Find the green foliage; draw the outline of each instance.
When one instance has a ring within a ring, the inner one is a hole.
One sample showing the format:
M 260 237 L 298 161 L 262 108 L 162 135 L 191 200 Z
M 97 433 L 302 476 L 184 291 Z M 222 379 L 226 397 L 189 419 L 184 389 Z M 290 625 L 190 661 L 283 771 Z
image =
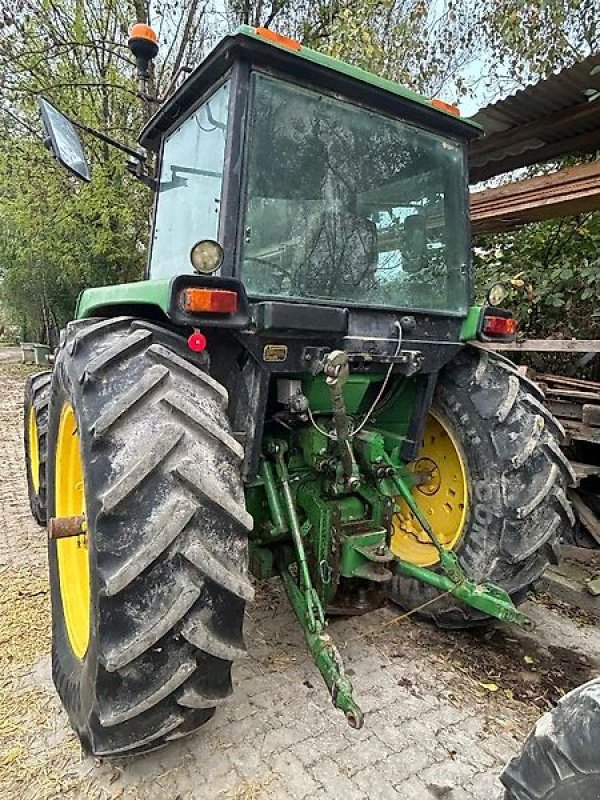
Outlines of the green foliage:
M 516 285 L 503 305 L 513 309 L 520 322 L 520 328 L 529 337 L 596 338 L 599 319 L 592 316 L 600 314 L 600 211 L 591 214 L 530 225 L 510 234 L 481 237 L 474 249 L 474 254 L 479 300 L 483 299 L 486 289 L 496 281 L 514 279 Z
M 142 277 L 148 241 L 148 227 L 152 197 L 148 189 L 133 180 L 124 168 L 124 155 L 91 137 L 86 137 L 86 147 L 92 169 L 93 183 L 83 185 L 63 171 L 44 147 L 35 95 L 42 94 L 71 116 L 131 145 L 150 110 L 137 97 L 135 71 L 126 46 L 127 30 L 133 21 L 145 21 L 149 7 L 134 0 L 92 0 L 84 3 L 79 0 L 21 0 L 0 17 L 0 245 L 0 297 L 5 315 L 27 339 L 56 340 L 58 330 L 72 317 L 78 293 L 85 287 L 135 280 Z M 158 92 L 170 83 L 171 75 L 185 59 L 198 59 L 204 43 L 203 7 L 193 0 L 184 0 L 179 4 L 159 3 L 154 8 L 157 30 L 168 29 L 168 45 L 153 75 L 151 88 Z
M 161 46 L 150 87 L 161 95 L 182 66 L 197 64 L 209 45 L 240 22 L 266 25 L 293 36 L 318 49 L 401 82 L 428 95 L 454 101 L 472 90 L 464 80 L 470 64 L 478 64 L 473 82 L 491 80 L 499 92 L 570 63 L 598 49 L 597 0 L 441 0 L 227 0 L 218 13 L 196 0 L 88 0 L 18 0 L 4 7 L 0 16 L 0 298 L 5 319 L 18 325 L 25 338 L 47 340 L 71 317 L 77 293 L 84 287 L 131 280 L 141 276 L 147 247 L 151 194 L 125 173 L 121 155 L 88 136 L 86 140 L 94 178 L 91 185 L 81 185 L 61 170 L 43 147 L 35 95 L 41 92 L 69 114 L 131 145 L 149 110 L 138 100 L 131 58 L 126 47 L 127 30 L 133 21 L 151 21 L 158 30 Z M 513 274 L 527 264 L 536 293 L 534 302 L 519 301 L 520 313 L 531 331 L 541 330 L 550 318 L 572 331 L 581 326 L 593 304 L 598 224 L 595 216 L 580 230 L 570 230 L 576 221 L 562 223 L 559 230 L 547 223 L 507 238 L 501 258 L 488 255 L 499 247 L 500 238 L 486 245 L 486 255 L 477 256 L 482 281 L 497 271 Z
M 94 181 L 87 185 L 78 184 L 75 179 L 56 169 L 48 152 L 33 144 L 27 153 L 13 151 L 14 157 L 0 160 L 0 183 L 4 188 L 1 199 L 0 276 L 4 306 L 12 320 L 20 326 L 25 338 L 46 340 L 71 318 L 78 293 L 87 286 L 108 284 L 142 277 L 146 232 L 146 189 L 127 184 L 119 158 L 94 166 Z

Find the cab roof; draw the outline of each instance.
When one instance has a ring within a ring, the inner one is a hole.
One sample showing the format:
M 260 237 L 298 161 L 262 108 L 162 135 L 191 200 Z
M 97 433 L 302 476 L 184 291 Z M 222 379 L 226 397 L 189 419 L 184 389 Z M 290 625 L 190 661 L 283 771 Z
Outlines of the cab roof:
M 225 75 L 235 61 L 244 61 L 255 67 L 269 69 L 319 90 L 329 91 L 370 108 L 464 139 L 471 139 L 481 134 L 480 126 L 433 105 L 432 101 L 401 85 L 304 46 L 272 31 L 243 25 L 225 37 L 199 65 L 148 122 L 140 134 L 139 141 L 143 147 L 155 151 L 159 149 L 161 137 Z

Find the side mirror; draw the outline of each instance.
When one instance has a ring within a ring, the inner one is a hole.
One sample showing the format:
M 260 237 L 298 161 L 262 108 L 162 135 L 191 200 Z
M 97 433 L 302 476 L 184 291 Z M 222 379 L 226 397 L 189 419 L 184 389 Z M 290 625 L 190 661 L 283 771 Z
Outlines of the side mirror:
M 57 160 L 79 179 L 89 182 L 91 177 L 84 150 L 79 136 L 73 123 L 47 100 L 38 96 L 38 103 L 41 113 L 43 123 L 49 145 Z

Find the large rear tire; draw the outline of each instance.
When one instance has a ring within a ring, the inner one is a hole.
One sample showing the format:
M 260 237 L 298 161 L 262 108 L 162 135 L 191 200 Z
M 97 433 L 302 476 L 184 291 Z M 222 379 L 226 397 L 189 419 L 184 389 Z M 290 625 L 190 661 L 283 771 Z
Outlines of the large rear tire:
M 68 327 L 56 359 L 52 388 L 49 430 L 49 516 L 87 516 L 87 534 L 49 542 L 49 556 L 53 625 L 52 663 L 55 686 L 85 749 L 98 756 L 136 753 L 156 748 L 203 725 L 231 692 L 231 661 L 244 653 L 242 626 L 245 602 L 254 595 L 247 576 L 247 535 L 253 520 L 245 510 L 240 468 L 243 449 L 231 435 L 226 414 L 227 392 L 198 365 L 193 364 L 184 339 L 149 323 L 122 318 L 73 322 Z
M 25 385 L 24 398 L 24 444 L 28 498 L 32 514 L 37 522 L 42 526 L 46 524 L 47 514 L 47 481 L 46 470 L 48 419 L 51 374 L 49 370 L 28 377 Z
M 600 679 L 595 679 L 567 694 L 552 711 L 542 716 L 525 742 L 522 752 L 508 764 L 501 776 L 501 781 L 506 789 L 505 800 L 600 800 L 600 756 L 598 746 L 600 739 Z
M 558 562 L 560 539 L 575 522 L 565 490 L 575 477 L 559 445 L 564 433 L 559 424 L 541 404 L 539 390 L 519 373 L 511 362 L 497 355 L 467 347 L 440 375 L 434 399 L 432 411 L 450 433 L 466 475 L 467 499 L 460 531 L 437 530 L 444 542 L 450 542 L 467 573 L 476 580 L 491 582 L 505 589 L 519 603 L 533 582 L 541 575 L 548 564 Z M 492 621 L 487 615 L 463 605 L 446 596 L 424 608 L 421 614 L 436 622 L 440 627 L 457 628 L 486 624 Z M 390 599 L 407 609 L 416 609 L 439 595 L 437 589 L 397 574 L 391 582 Z M 442 478 L 436 484 L 453 493 L 452 483 L 443 481 L 444 460 L 440 459 Z

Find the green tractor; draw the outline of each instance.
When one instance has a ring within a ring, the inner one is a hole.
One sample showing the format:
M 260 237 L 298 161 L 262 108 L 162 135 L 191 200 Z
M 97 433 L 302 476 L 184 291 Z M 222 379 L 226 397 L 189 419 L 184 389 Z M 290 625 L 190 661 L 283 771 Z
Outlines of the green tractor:
M 514 336 L 512 315 L 495 305 L 472 306 L 466 144 L 481 131 L 449 108 L 264 29 L 243 27 L 224 39 L 160 107 L 141 132 L 140 146 L 159 156 L 155 178 L 143 170 L 145 155 L 123 148 L 138 161 L 132 171 L 157 193 L 146 280 L 83 291 L 55 355 L 51 384 L 27 402 L 36 415 L 48 415 L 43 442 L 30 440 L 32 505 L 48 522 L 53 628 L 52 671 L 58 692 L 85 749 L 99 756 L 143 752 L 190 733 L 207 722 L 232 692 L 231 664 L 244 655 L 243 617 L 257 580 L 279 575 L 333 703 L 355 728 L 364 720 L 327 627 L 328 616 L 358 614 L 380 606 L 386 598 L 445 627 L 482 626 L 495 618 L 527 627 L 531 622 L 516 606 L 558 551 L 559 541 L 573 523 L 565 492 L 572 473 L 559 448 L 561 428 L 541 404 L 538 392 L 509 362 L 474 344 Z M 90 178 L 74 123 L 42 99 L 42 115 L 54 155 L 80 178 Z M 152 32 L 143 28 L 132 38 L 142 78 L 155 49 Z M 35 440 L 37 427 L 29 421 L 25 437 Z

